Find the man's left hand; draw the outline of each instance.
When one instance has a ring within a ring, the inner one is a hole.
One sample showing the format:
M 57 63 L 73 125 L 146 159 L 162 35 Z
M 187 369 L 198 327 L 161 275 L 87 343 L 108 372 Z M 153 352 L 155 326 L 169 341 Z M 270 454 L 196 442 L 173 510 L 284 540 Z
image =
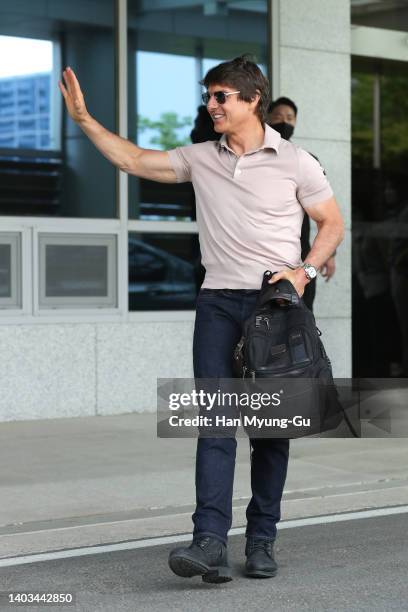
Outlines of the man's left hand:
M 281 279 L 286 279 L 290 281 L 295 288 L 299 296 L 302 297 L 304 292 L 305 286 L 310 282 L 306 276 L 305 272 L 303 268 L 291 269 L 287 268 L 273 275 L 273 277 L 267 282 L 272 285 Z
M 331 256 L 323 265 L 320 270 L 322 277 L 324 277 L 327 283 L 333 276 L 335 273 L 336 269 L 335 256 Z

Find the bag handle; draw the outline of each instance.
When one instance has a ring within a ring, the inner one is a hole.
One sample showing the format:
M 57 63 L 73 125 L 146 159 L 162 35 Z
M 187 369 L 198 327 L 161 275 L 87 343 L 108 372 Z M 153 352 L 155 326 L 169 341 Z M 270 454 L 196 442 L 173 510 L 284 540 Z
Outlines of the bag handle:
M 285 305 L 298 305 L 300 301 L 299 295 L 291 282 L 286 279 L 281 279 L 274 284 L 269 284 L 268 282 L 276 272 L 273 273 L 269 270 L 264 272 L 261 289 L 258 298 L 257 307 L 261 307 L 270 302 L 279 303 Z

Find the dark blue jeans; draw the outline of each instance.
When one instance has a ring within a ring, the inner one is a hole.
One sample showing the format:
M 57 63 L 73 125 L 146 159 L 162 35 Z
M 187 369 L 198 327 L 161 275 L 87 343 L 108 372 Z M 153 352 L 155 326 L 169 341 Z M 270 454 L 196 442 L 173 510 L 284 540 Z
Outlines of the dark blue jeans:
M 220 290 L 202 289 L 199 294 L 197 302 L 193 349 L 194 373 L 195 378 L 233 378 L 232 359 L 233 351 L 241 336 L 243 322 L 249 317 L 255 306 L 258 291 L 224 289 Z M 225 543 L 232 521 L 232 506 L 233 484 L 237 443 L 235 437 L 227 438 L 203 438 L 198 438 L 196 457 L 196 509 L 192 517 L 194 525 L 193 535 L 211 535 L 217 537 Z M 289 451 L 289 439 L 267 439 L 255 438 L 250 440 L 251 446 L 251 481 L 252 497 L 246 511 L 247 522 L 246 535 L 273 539 L 276 535 L 276 525 L 280 518 L 280 506 L 287 470 Z

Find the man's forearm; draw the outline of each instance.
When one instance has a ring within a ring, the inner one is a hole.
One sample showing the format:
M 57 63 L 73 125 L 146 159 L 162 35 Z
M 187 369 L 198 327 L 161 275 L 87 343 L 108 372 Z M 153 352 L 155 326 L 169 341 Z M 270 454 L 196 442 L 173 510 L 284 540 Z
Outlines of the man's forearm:
M 136 145 L 125 139 L 111 132 L 105 128 L 89 115 L 85 120 L 78 123 L 79 126 L 86 135 L 93 143 L 100 152 L 112 163 L 121 170 L 126 171 L 130 168 L 131 164 L 134 166 L 141 149 Z
M 318 269 L 332 256 L 338 246 L 342 241 L 344 237 L 344 225 L 337 223 L 333 224 L 328 222 L 324 222 L 318 225 L 318 232 L 316 236 L 311 249 L 305 260 L 305 263 L 309 263 Z

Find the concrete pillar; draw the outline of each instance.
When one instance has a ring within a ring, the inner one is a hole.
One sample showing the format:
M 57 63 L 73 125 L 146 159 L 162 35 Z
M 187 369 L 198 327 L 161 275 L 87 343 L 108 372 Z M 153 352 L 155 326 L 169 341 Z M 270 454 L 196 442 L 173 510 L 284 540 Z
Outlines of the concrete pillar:
M 273 97 L 284 95 L 293 99 L 299 108 L 297 125 L 293 141 L 318 157 L 327 174 L 344 217 L 347 231 L 344 241 L 338 250 L 336 275 L 328 284 L 319 278 L 315 308 L 317 323 L 323 333 L 323 339 L 333 362 L 335 377 L 350 377 L 352 372 L 351 353 L 351 243 L 350 234 L 351 176 L 351 132 L 350 109 L 351 92 L 350 77 L 350 0 L 272 0 L 271 18 L 272 22 L 272 79 Z

